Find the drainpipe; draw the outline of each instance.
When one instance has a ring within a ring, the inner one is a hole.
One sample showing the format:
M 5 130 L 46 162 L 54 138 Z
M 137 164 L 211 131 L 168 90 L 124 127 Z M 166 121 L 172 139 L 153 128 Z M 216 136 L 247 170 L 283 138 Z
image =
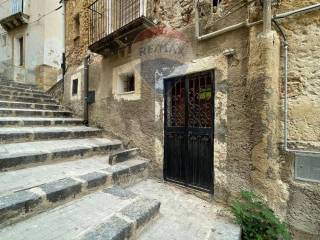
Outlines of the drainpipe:
M 88 100 L 89 82 L 89 63 L 90 55 L 89 55 L 84 58 L 84 124 L 87 126 L 89 126 L 89 107 Z
M 316 4 L 306 7 L 299 9 L 284 13 L 280 14 L 274 16 L 274 19 L 280 19 L 284 18 L 301 13 L 303 14 L 308 13 L 313 11 L 318 10 L 320 9 L 320 3 L 319 3 L 317 4 Z
M 320 154 L 320 152 L 318 151 L 311 151 L 294 149 L 290 149 L 288 146 L 288 133 L 289 129 L 288 124 L 288 110 L 289 106 L 288 93 L 288 57 L 289 47 L 286 36 L 283 31 L 279 25 L 277 21 L 278 19 L 280 20 L 287 17 L 298 14 L 303 14 L 311 12 L 320 9 L 320 3 L 318 4 L 312 5 L 307 7 L 295 10 L 289 12 L 276 15 L 273 17 L 273 21 L 281 33 L 282 36 L 284 41 L 284 67 L 285 71 L 284 76 L 285 94 L 284 99 L 284 150 L 287 152 L 299 153 L 316 154 Z

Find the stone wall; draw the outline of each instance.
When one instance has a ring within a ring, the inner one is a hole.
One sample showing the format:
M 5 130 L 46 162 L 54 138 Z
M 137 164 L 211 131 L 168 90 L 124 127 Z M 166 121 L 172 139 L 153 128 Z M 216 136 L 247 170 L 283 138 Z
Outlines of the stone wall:
M 36 83 L 39 88 L 45 91 L 49 90 L 52 86 L 56 84 L 58 76 L 58 69 L 55 68 L 51 66 L 46 65 L 42 64 L 44 65 L 37 66 L 35 69 L 35 73 Z
M 310 13 L 283 20 L 281 24 L 288 39 L 289 49 L 288 83 L 289 101 L 289 129 L 289 149 L 300 149 L 308 151 L 320 151 L 320 121 L 318 117 L 320 112 L 320 95 L 319 91 L 320 83 L 320 74 L 317 56 L 320 52 L 319 38 L 320 32 L 320 16 L 319 11 Z M 294 166 L 295 154 L 286 154 L 281 156 L 281 160 L 284 161 L 282 172 L 282 179 L 287 183 L 290 196 L 288 203 L 288 220 L 294 231 L 295 239 L 318 239 L 320 235 L 320 184 L 306 181 L 299 181 L 294 179 Z M 287 1 L 282 1 L 281 8 L 277 11 L 282 12 L 319 3 L 319 1 Z M 283 134 L 282 130 L 280 142 L 283 142 Z M 283 113 L 283 106 L 281 103 L 280 108 Z M 283 116 L 280 120 L 283 127 Z
M 262 25 L 251 28 L 242 28 L 205 41 L 196 41 L 195 36 L 193 0 L 153 0 L 151 5 L 153 12 L 152 17 L 159 26 L 169 26 L 180 32 L 189 41 L 192 52 L 192 61 L 184 60 L 189 69 L 185 73 L 212 69 L 216 70 L 214 163 L 215 173 L 215 200 L 228 203 L 243 189 L 252 189 L 265 196 L 269 204 L 282 218 L 287 219 L 295 239 L 317 239 L 320 220 L 319 183 L 296 181 L 294 175 L 294 154 L 283 153 L 283 48 L 278 34 L 274 32 L 267 36 L 261 36 Z M 106 57 L 91 54 L 89 73 L 89 89 L 96 92 L 96 102 L 89 107 L 90 124 L 101 127 L 112 136 L 119 138 L 129 147 L 140 147 L 144 156 L 152 160 L 152 173 L 161 178 L 163 165 L 163 95 L 155 90 L 155 81 L 136 78 L 137 90 L 133 95 L 120 95 L 116 93 L 117 86 L 116 75 L 124 69 L 129 69 L 141 60 L 131 53 L 138 47 L 133 45 L 131 49 L 124 49 L 121 53 Z M 318 42 L 319 32 L 319 12 L 288 19 L 281 22 L 287 35 L 290 47 L 289 62 L 289 85 L 290 105 L 289 118 L 290 122 L 289 135 L 290 146 L 308 149 L 318 149 L 320 130 L 317 116 L 319 112 L 319 74 L 317 57 L 320 53 Z M 66 42 L 68 71 L 66 76 L 64 101 L 81 116 L 83 111 L 83 58 L 88 53 L 87 42 L 88 19 L 86 7 L 90 1 L 83 1 L 77 3 L 73 0 L 68 0 L 66 10 L 67 31 Z M 245 20 L 249 11 L 245 6 L 217 23 L 216 20 L 224 16 L 224 12 L 239 1 L 225 0 L 221 8 L 217 9 L 210 8 L 209 1 L 202 0 L 200 32 L 204 34 Z M 276 12 L 283 12 L 316 3 L 317 1 L 296 1 L 282 0 L 275 3 L 274 8 Z M 73 15 L 80 13 L 81 36 L 77 46 L 74 42 L 73 25 Z M 258 2 L 250 7 L 250 20 L 258 20 L 261 16 L 261 7 Z M 76 97 L 71 95 L 71 83 L 74 78 L 79 78 L 81 93 Z

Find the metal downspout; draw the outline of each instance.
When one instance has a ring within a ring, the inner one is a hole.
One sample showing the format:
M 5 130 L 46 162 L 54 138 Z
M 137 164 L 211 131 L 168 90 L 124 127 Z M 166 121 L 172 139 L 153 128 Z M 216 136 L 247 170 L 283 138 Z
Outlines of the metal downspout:
M 284 150 L 287 152 L 299 153 L 314 154 L 320 154 L 320 151 L 311 151 L 294 149 L 290 149 L 288 145 L 289 131 L 288 120 L 289 122 L 288 113 L 289 106 L 288 91 L 288 62 L 289 58 L 288 54 L 289 50 L 289 45 L 285 34 L 279 25 L 277 21 L 290 16 L 302 13 L 306 13 L 320 9 L 320 4 L 316 4 L 305 8 L 299 9 L 285 13 L 273 16 L 273 21 L 276 25 L 277 27 L 280 31 L 284 41 L 284 69 L 285 67 L 284 80 L 285 93 L 284 100 Z
M 90 56 L 86 56 L 84 59 L 84 124 L 87 126 L 89 126 L 89 107 L 88 100 L 89 82 L 89 62 Z

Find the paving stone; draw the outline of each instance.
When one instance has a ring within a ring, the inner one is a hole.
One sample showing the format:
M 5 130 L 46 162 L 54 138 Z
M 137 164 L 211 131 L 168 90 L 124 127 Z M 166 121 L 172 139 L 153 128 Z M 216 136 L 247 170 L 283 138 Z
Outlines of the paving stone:
M 116 140 L 111 140 L 104 138 L 89 138 L 87 139 L 80 139 L 60 140 L 44 141 L 21 143 L 8 144 L 4 144 L 0 145 L 0 169 L 4 169 L 14 167 L 21 166 L 32 163 L 36 163 L 55 160 L 58 159 L 66 159 L 70 157 L 81 157 L 90 152 L 93 153 L 104 153 L 114 148 L 118 148 L 121 146 L 121 142 Z
M 134 174 L 137 172 L 140 172 L 147 168 L 150 162 L 150 161 L 144 158 L 139 157 L 135 159 L 132 160 L 134 161 L 130 161 L 127 163 L 129 167 L 130 172 Z
M 8 95 L 0 94 L 0 100 L 5 101 L 11 100 L 20 102 L 24 102 L 41 103 L 51 103 L 57 104 L 58 102 L 56 100 L 47 98 L 43 98 L 27 96 L 22 96 Z
M 82 126 L 57 127 L 51 126 L 53 127 L 19 127 L 11 128 L 13 127 L 0 128 L 0 142 L 5 143 L 16 142 L 20 142 L 26 140 L 26 139 L 30 141 L 41 140 L 65 139 L 70 138 L 81 138 L 91 136 L 97 136 L 103 132 L 99 129 Z
M 108 174 L 99 172 L 94 172 L 84 175 L 80 176 L 79 178 L 86 181 L 89 189 L 92 188 L 100 186 L 105 184 L 107 180 L 108 176 Z
M 0 81 L 0 88 L 3 89 L 11 90 L 13 91 L 28 92 L 43 93 L 43 91 L 33 88 L 31 88 L 27 87 L 27 88 L 19 86 L 13 86 L 7 85 L 4 83 Z
M 137 226 L 137 227 L 141 227 L 143 225 L 155 216 L 158 212 L 160 208 L 160 202 L 159 202 L 155 200 L 143 199 L 139 199 L 122 210 L 121 209 L 121 214 L 129 218 L 135 222 L 136 222 Z
M 70 178 L 66 178 L 66 179 L 59 180 L 54 182 L 45 184 L 40 186 L 40 187 L 46 194 L 47 199 L 51 202 L 56 202 L 62 200 L 63 200 L 69 197 L 77 194 L 81 192 L 81 182 L 79 182 L 75 180 Z
M 109 170 L 112 174 L 112 177 L 115 178 L 121 177 L 122 175 L 129 174 L 130 167 L 126 165 L 122 165 L 118 164 L 120 165 L 115 165 L 109 168 L 108 167 L 108 172 Z
M 111 173 L 104 173 L 99 171 L 94 171 L 78 176 L 80 175 L 75 174 L 69 177 L 61 179 L 53 180 L 56 178 L 59 176 L 67 176 L 65 175 L 61 175 L 61 173 L 56 176 L 53 175 L 53 179 L 50 181 L 48 177 L 51 173 L 50 168 L 42 174 L 45 175 L 46 172 L 48 176 L 40 178 L 34 178 L 31 182 L 25 177 L 26 182 L 30 184 L 23 185 L 21 181 L 19 185 L 13 186 L 13 188 L 18 186 L 21 189 L 29 189 L 29 191 L 36 193 L 42 196 L 49 201 L 51 205 L 41 202 L 34 203 L 33 207 L 37 206 L 37 212 L 34 211 L 30 214 L 34 214 L 42 210 L 59 205 L 68 199 L 73 199 L 82 192 L 84 194 L 88 194 L 89 192 L 84 190 L 96 187 L 102 188 L 112 183 L 106 179 L 109 177 L 111 178 Z M 103 192 L 123 200 L 128 199 L 132 199 L 136 197 L 136 194 L 122 189 L 118 187 L 105 189 Z M 9 215 L 8 217 L 0 219 L 0 224 L 5 225 L 7 221 L 11 219 Z M 8 207 L 10 204 L 10 200 L 15 199 L 15 193 L 11 194 L 10 193 L 5 196 L 11 196 L 8 200 Z M 132 173 L 129 178 L 121 183 L 125 185 L 129 182 L 131 177 L 135 178 Z M 12 174 L 12 178 L 14 176 L 18 177 L 22 175 L 16 174 Z M 14 201 L 12 201 L 12 206 L 16 205 Z M 32 169 L 27 172 L 32 173 Z M 5 193 L 9 191 L 1 190 Z M 15 220 L 19 220 L 18 216 Z M 45 181 L 46 182 L 42 184 L 41 183 Z M 39 169 L 44 169 L 43 167 Z M 38 179 L 40 181 L 35 181 Z M 40 184 L 42 185 L 38 186 Z
M 36 155 L 28 153 L 26 153 L 20 156 L 14 156 L 12 155 L 11 157 L 3 158 L 0 155 L 0 171 L 6 169 L 24 165 L 36 163 L 43 162 L 48 159 L 48 154 L 43 153 L 39 153 Z
M 12 211 L 17 211 L 22 212 L 29 211 L 29 209 L 36 205 L 41 201 L 41 197 L 29 191 L 22 191 L 14 193 L 13 193 L 9 195 L 0 197 L 0 222 L 1 222 L 13 214 Z
M 241 229 L 238 225 L 227 223 L 229 224 L 223 223 L 218 223 L 212 228 L 208 238 L 208 240 L 241 240 Z
M 0 94 L 8 95 L 25 96 L 45 98 L 53 98 L 45 93 L 37 92 L 25 91 L 10 89 L 4 89 L 0 88 Z
M 68 111 L 52 110 L 48 110 L 28 109 L 24 109 L 4 108 L 0 108 L 0 116 L 5 117 L 12 117 L 16 116 L 17 117 L 22 116 L 33 117 L 31 116 L 50 117 L 72 117 L 72 113 Z
M 91 232 L 85 234 L 81 239 L 84 240 L 122 240 L 126 239 L 130 236 L 130 232 L 132 227 L 133 226 L 124 220 L 116 216 L 113 216 L 107 221 L 101 225 L 95 230 Z
M 9 101 L 0 101 L 0 107 L 5 108 L 23 108 L 32 109 L 53 110 L 57 110 L 62 109 L 64 108 L 60 105 L 54 104 L 50 104 L 32 103 L 19 102 Z
M 125 190 L 122 188 L 116 186 L 114 187 L 108 188 L 104 190 L 102 190 L 106 193 L 116 196 L 120 198 L 134 198 L 138 195 L 130 191 L 126 190 Z
M 21 240 L 62 240 L 81 239 L 84 237 L 84 233 L 92 232 L 104 223 L 109 220 L 111 216 L 117 215 L 120 211 L 131 203 L 133 199 L 121 199 L 115 196 L 101 192 L 96 192 L 60 206 L 30 218 L 11 226 L 0 229 L 0 239 Z
M 33 187 L 61 179 L 82 175 L 83 175 L 103 169 L 107 164 L 108 156 L 94 156 L 94 157 L 73 161 L 68 162 L 54 163 L 56 164 L 45 165 L 29 168 L 13 171 L 4 172 L 0 173 L 0 195 L 7 194 L 14 191 L 19 191 L 25 189 L 29 189 Z
M 223 206 L 213 202 L 208 202 L 188 193 L 183 190 L 159 180 L 149 179 L 128 188 L 128 190 L 151 199 L 158 199 L 161 203 L 161 208 L 159 218 L 139 235 L 139 240 L 160 240 L 164 239 L 187 240 L 201 240 L 208 239 L 213 229 L 217 229 L 220 225 L 225 226 L 226 231 L 233 229 L 235 227 L 238 229 L 238 236 L 222 239 L 225 240 L 239 240 L 239 226 L 235 226 L 230 219 L 225 218 L 221 216 L 221 213 L 228 210 Z
M 132 149 L 126 150 L 122 150 L 116 151 L 111 154 L 110 155 L 109 160 L 109 164 L 112 165 L 116 164 L 117 163 L 123 162 L 127 160 L 132 158 L 137 157 L 139 150 L 138 148 L 134 148 Z
M 51 118 L 31 117 L 0 117 L 0 127 L 9 126 L 40 126 L 61 125 L 76 125 L 83 124 L 83 120 L 78 118 Z

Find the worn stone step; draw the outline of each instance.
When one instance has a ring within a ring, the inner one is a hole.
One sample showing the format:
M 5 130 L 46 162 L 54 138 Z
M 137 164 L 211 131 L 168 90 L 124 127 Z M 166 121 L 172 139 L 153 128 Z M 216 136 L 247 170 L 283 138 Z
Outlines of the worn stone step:
M 70 111 L 58 110 L 48 110 L 28 109 L 20 109 L 4 108 L 0 108 L 0 117 L 16 117 L 25 116 L 30 117 L 34 116 L 45 117 L 72 117 L 72 113 Z
M 65 139 L 78 138 L 82 138 L 95 136 L 99 136 L 103 133 L 100 129 L 87 127 L 83 126 L 63 126 L 59 127 L 18 127 L 14 128 L 10 127 L 4 128 L 0 128 L 0 144 L 10 143 L 14 143 L 30 141 L 44 140 Z
M 61 140 L 45 141 L 21 143 L 5 144 L 0 145 L 0 171 L 13 168 L 22 168 L 40 164 L 72 159 L 76 160 L 76 158 L 87 157 L 94 154 L 104 154 L 121 147 L 121 142 L 117 140 L 112 140 L 104 138 L 90 138 L 86 139 L 79 139 Z
M 38 93 L 22 91 L 8 90 L 4 89 L 0 89 L 0 94 L 3 95 L 11 95 L 23 97 L 27 97 L 44 98 L 48 98 L 50 99 L 53 98 L 49 95 L 44 93 Z
M 55 104 L 50 104 L 32 103 L 19 102 L 7 101 L 0 101 L 0 107 L 3 108 L 23 108 L 32 109 L 49 110 L 63 110 L 63 108 L 61 105 Z
M 108 155 L 102 155 L 100 156 L 95 156 L 78 160 L 62 162 L 54 163 L 53 164 L 36 166 L 31 168 L 27 168 L 14 171 L 0 172 L 0 195 L 6 195 L 10 193 L 21 191 L 25 189 L 29 189 L 43 184 L 65 178 L 72 177 L 79 175 L 83 175 L 92 172 L 98 171 L 107 167 L 108 165 Z
M 10 95 L 5 95 L 1 94 L 0 97 L 0 101 L 11 101 L 20 102 L 35 103 L 52 104 L 58 104 L 58 101 L 54 99 L 44 98 L 29 97 L 25 97 Z
M 59 178 L 60 173 L 53 175 L 51 180 L 46 178 L 41 174 L 42 178 L 38 176 L 38 181 L 37 185 L 25 185 L 25 188 L 20 187 L 18 191 L 8 193 L 0 195 L 0 225 L 3 226 L 17 221 L 35 214 L 46 209 L 55 207 L 69 201 L 87 194 L 93 191 L 113 185 L 129 186 L 148 177 L 148 161 L 143 159 L 136 159 L 113 166 L 107 164 L 91 171 L 83 169 L 78 171 L 78 175 L 73 174 L 69 177 L 66 173 L 64 178 Z M 48 168 L 43 170 L 49 175 L 51 175 L 50 170 L 55 168 L 48 165 Z M 37 173 L 30 168 L 29 172 Z M 19 172 L 23 171 L 21 170 L 15 173 L 20 176 Z M 28 177 L 25 177 L 25 181 L 28 181 Z
M 147 179 L 129 187 L 128 189 L 133 192 L 140 195 L 146 196 L 147 198 L 156 199 L 161 202 L 161 213 L 158 219 L 146 228 L 137 238 L 140 240 L 156 240 L 164 239 L 187 240 L 241 240 L 241 231 L 240 226 L 234 224 L 233 220 L 228 217 L 229 208 L 214 201 L 207 201 L 198 197 L 182 188 L 178 188 L 174 185 L 166 183 L 160 180 L 154 179 Z
M 24 221 L 0 230 L 0 239 L 21 240 L 31 239 L 34 240 L 51 240 L 90 239 L 121 240 L 130 239 L 137 232 L 159 214 L 160 202 L 140 196 L 119 187 L 113 187 L 86 196 L 65 204 L 61 206 L 28 219 Z M 38 199 L 42 196 L 35 194 L 29 196 L 31 206 Z
M 0 127 L 23 126 L 47 126 L 68 125 L 81 125 L 83 124 L 83 120 L 78 118 L 50 118 L 30 117 L 0 117 Z
M 10 86 L 6 85 L 0 81 L 0 89 L 8 90 L 11 91 L 15 91 L 31 93 L 45 93 L 41 90 L 32 88 L 18 87 Z
M 39 90 L 39 88 L 34 84 L 27 84 L 18 82 L 10 81 L 0 81 L 0 84 L 3 85 L 11 87 L 15 87 L 34 90 Z
M 131 148 L 133 149 L 128 149 L 115 151 L 111 153 L 109 159 L 109 163 L 110 165 L 114 165 L 114 164 L 126 161 L 132 158 L 137 157 L 140 152 L 140 149 L 136 148 Z

